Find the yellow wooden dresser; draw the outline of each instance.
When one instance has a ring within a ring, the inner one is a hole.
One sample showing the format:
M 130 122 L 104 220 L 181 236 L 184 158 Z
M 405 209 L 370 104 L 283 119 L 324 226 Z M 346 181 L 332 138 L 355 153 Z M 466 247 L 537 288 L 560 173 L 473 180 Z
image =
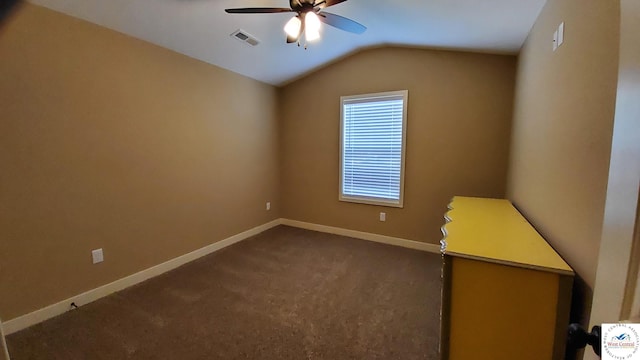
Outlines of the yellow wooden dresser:
M 447 222 L 442 228 L 443 279 L 440 353 L 443 360 L 558 360 L 563 358 L 569 316 L 573 271 L 543 238 L 536 231 L 508 200 L 461 197 L 455 196 L 445 217 Z

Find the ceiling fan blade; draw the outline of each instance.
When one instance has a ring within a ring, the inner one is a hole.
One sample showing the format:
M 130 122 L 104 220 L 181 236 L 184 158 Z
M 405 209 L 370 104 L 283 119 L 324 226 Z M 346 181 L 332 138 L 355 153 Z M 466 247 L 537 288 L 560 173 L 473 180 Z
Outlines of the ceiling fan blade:
M 270 13 L 276 13 L 291 12 L 295 12 L 291 9 L 287 8 L 236 8 L 234 9 L 225 9 L 225 12 L 233 14 L 249 14 Z
M 324 8 L 339 4 L 348 0 L 317 0 L 317 1 L 314 5 L 315 7 L 319 7 L 320 9 L 324 9 Z
M 334 14 L 326 12 L 319 12 L 318 14 L 321 21 L 329 25 L 345 31 L 357 34 L 361 34 L 365 32 L 367 28 L 363 25 L 357 22 L 347 18 Z

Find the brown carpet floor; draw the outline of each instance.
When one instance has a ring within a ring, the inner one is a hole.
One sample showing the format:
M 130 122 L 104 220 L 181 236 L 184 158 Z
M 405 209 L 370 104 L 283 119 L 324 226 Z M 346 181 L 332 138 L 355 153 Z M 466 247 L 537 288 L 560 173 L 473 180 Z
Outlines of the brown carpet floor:
M 163 275 L 7 337 L 11 360 L 36 359 L 401 359 L 438 359 L 439 324 L 440 255 L 288 227 L 280 226 Z

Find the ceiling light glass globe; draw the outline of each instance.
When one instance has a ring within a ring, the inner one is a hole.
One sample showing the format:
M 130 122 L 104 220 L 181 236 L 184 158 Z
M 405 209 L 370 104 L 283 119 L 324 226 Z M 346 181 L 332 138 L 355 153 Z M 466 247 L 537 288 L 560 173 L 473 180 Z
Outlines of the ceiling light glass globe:
M 319 32 L 321 25 L 320 19 L 319 18 L 314 11 L 309 11 L 305 16 L 306 29 L 304 30 L 309 30 L 312 32 Z
M 292 18 L 286 23 L 284 29 L 286 33 L 286 34 L 292 37 L 297 37 L 299 34 L 301 26 L 301 21 L 297 16 Z
M 308 28 L 305 32 L 305 35 L 307 42 L 311 42 L 319 39 L 320 38 L 320 34 L 319 31 L 310 31 Z

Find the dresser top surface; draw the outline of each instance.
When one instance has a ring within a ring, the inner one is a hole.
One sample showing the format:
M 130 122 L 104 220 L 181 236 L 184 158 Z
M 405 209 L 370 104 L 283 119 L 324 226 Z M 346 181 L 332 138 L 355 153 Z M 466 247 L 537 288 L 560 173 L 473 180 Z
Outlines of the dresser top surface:
M 449 206 L 449 210 L 446 215 L 447 223 L 443 228 L 446 245 L 445 254 L 500 263 L 516 266 L 556 272 L 572 275 L 574 271 L 569 266 L 508 200 L 465 197 L 455 196 Z

